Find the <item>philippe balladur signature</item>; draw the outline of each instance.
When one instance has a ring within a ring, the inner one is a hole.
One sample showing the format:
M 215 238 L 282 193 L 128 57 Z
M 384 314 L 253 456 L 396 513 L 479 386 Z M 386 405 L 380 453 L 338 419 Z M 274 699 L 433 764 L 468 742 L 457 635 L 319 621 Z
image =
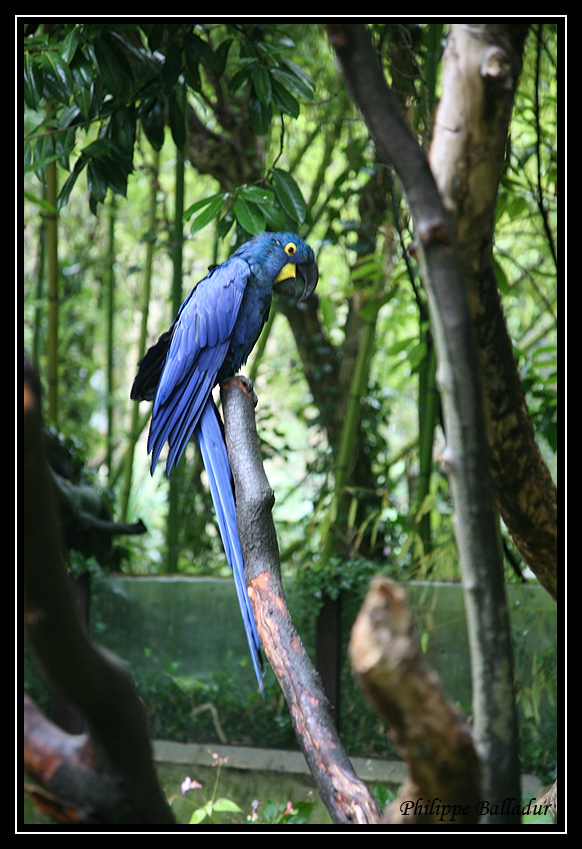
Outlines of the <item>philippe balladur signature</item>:
M 438 817 L 440 822 L 455 822 L 456 818 L 468 816 L 471 810 L 471 805 L 457 805 L 443 804 L 440 798 L 426 800 L 422 797 L 415 801 L 404 801 L 399 805 L 402 815 L 420 817 L 425 816 Z M 531 814 L 538 815 L 547 814 L 550 807 L 549 804 L 537 804 L 533 797 L 527 805 L 519 804 L 516 798 L 507 798 L 500 804 L 491 804 L 486 800 L 479 801 L 475 807 L 478 816 L 490 815 L 495 816 L 514 815 L 518 814 L 524 816 Z

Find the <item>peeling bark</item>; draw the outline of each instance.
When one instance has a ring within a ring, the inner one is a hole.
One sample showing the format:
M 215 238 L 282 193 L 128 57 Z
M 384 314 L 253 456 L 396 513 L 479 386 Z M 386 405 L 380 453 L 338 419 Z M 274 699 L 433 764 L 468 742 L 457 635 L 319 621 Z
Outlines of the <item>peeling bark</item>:
M 271 512 L 275 497 L 267 481 L 261 458 L 254 416 L 255 399 L 244 378 L 235 378 L 221 385 L 226 442 L 235 485 L 238 525 L 245 566 L 245 577 L 262 645 L 280 684 L 288 704 L 295 732 L 320 794 L 334 822 L 358 824 L 380 822 L 380 811 L 371 793 L 354 772 L 335 728 L 321 683 L 290 617 L 281 580 L 278 544 Z

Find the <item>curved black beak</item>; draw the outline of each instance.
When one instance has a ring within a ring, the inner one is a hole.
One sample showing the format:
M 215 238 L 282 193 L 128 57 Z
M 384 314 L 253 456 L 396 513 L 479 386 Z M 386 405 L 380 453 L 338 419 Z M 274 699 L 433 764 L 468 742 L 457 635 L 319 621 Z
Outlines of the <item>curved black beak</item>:
M 306 300 L 315 290 L 318 280 L 318 267 L 316 262 L 314 261 L 297 265 L 297 269 L 304 282 L 304 287 L 303 292 L 299 299 L 301 301 Z
M 298 301 L 304 301 L 312 294 L 316 287 L 318 280 L 318 268 L 315 261 L 298 264 L 289 264 L 285 269 L 289 275 L 283 279 L 275 283 L 273 289 L 278 294 L 291 297 L 296 297 L 297 293 L 297 280 L 296 275 L 293 275 L 293 270 L 301 276 L 304 282 L 303 291 Z

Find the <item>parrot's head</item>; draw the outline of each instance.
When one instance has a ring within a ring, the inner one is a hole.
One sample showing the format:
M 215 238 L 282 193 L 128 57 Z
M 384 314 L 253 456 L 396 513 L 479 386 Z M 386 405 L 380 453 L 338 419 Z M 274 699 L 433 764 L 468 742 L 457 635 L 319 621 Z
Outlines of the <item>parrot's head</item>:
M 271 257 L 275 262 L 276 275 L 273 288 L 276 293 L 295 297 L 297 293 L 297 272 L 303 278 L 303 289 L 299 300 L 304 301 L 312 294 L 316 287 L 318 280 L 318 269 L 313 250 L 301 237 L 291 232 L 264 233 L 269 243 Z

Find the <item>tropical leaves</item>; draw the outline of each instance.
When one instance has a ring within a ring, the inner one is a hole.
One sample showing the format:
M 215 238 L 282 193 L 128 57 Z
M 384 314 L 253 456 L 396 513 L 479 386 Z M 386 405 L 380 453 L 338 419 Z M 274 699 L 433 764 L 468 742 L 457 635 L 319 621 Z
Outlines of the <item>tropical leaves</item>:
M 24 31 L 24 105 L 42 118 L 24 139 L 24 170 L 34 170 L 41 180 L 49 163 L 56 161 L 70 172 L 61 189 L 56 208 L 65 205 L 82 171 L 87 171 L 90 206 L 94 212 L 109 190 L 125 196 L 128 176 L 133 171 L 133 148 L 139 130 L 157 151 L 163 146 L 167 125 L 179 150 L 187 143 L 184 86 L 210 103 L 210 91 L 218 103 L 223 97 L 258 136 L 269 133 L 274 116 L 299 116 L 300 100 L 313 100 L 314 85 L 309 75 L 286 55 L 294 46 L 288 38 L 268 42 L 264 27 L 169 25 L 148 23 L 111 26 L 100 24 L 65 24 L 49 26 L 42 31 Z M 234 222 L 250 235 L 266 228 L 276 229 L 304 223 L 307 207 L 294 178 L 281 168 L 272 168 L 262 186 L 244 186 L 229 194 L 211 195 L 189 209 L 188 217 L 198 212 L 191 225 L 195 232 L 220 216 L 221 232 L 226 233 Z M 70 167 L 69 159 L 79 142 L 79 129 L 86 133 L 96 124 L 97 128 Z M 224 31 L 228 36 L 214 44 Z
M 189 220 L 194 215 L 191 225 L 191 233 L 197 232 L 219 217 L 219 231 L 222 238 L 226 235 L 235 221 L 246 233 L 253 235 L 267 229 L 273 230 L 296 229 L 305 222 L 307 214 L 307 206 L 297 183 L 289 173 L 281 169 L 271 168 L 268 177 L 269 188 L 244 185 L 239 187 L 233 192 L 224 192 L 212 195 L 194 203 L 184 213 L 184 219 Z

